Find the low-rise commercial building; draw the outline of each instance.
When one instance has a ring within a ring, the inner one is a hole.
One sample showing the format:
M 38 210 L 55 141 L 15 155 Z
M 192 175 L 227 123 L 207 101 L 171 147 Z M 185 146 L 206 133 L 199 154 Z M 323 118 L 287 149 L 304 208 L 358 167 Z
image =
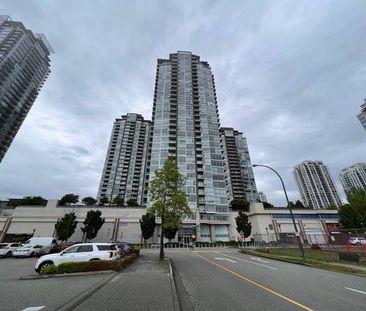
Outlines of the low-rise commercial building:
M 22 241 L 32 236 L 55 236 L 54 228 L 57 220 L 63 217 L 66 213 L 75 212 L 78 223 L 75 233 L 71 236 L 70 241 L 82 241 L 81 227 L 88 211 L 100 209 L 105 222 L 94 241 L 101 242 L 108 242 L 125 241 L 133 243 L 143 243 L 139 221 L 146 212 L 146 208 L 119 208 L 80 206 L 61 207 L 57 206 L 57 200 L 49 200 L 46 206 L 19 206 L 15 208 L 1 208 L 0 213 L 0 242 Z M 252 227 L 252 234 L 250 238 L 257 242 L 266 242 L 291 241 L 294 235 L 294 228 L 288 209 L 284 208 L 264 209 L 263 203 L 251 203 L 248 214 Z M 337 210 L 323 210 L 299 209 L 293 211 L 298 229 L 305 242 L 321 244 L 325 242 L 328 232 L 339 229 Z M 230 212 L 229 219 L 225 221 L 225 226 L 229 226 L 229 240 L 226 235 L 221 235 L 220 226 L 224 220 L 216 219 L 217 215 L 212 215 L 200 220 L 204 228 L 210 228 L 206 230 L 201 228 L 201 236 L 200 241 L 216 241 L 241 240 L 240 236 L 236 230 L 236 222 L 237 212 Z M 195 219 L 188 219 L 183 221 L 182 227 L 173 241 L 188 243 L 192 240 L 192 235 L 197 236 L 197 227 Z M 149 243 L 159 243 L 160 231 L 160 225 L 158 225 Z
M 66 213 L 75 212 L 77 218 L 78 224 L 74 234 L 70 237 L 69 241 L 82 241 L 82 234 L 81 227 L 88 211 L 98 209 L 102 211 L 102 217 L 105 218 L 105 222 L 94 241 L 101 242 L 128 241 L 134 243 L 141 243 L 141 234 L 139 222 L 143 214 L 147 213 L 145 208 L 116 208 L 81 206 L 77 205 L 68 207 L 67 206 L 57 207 L 58 200 L 49 200 L 46 206 L 19 206 L 15 208 L 4 208 L 0 210 L 0 241 L 4 241 L 23 240 L 31 236 L 54 236 L 55 232 L 54 228 L 57 220 L 63 217 Z

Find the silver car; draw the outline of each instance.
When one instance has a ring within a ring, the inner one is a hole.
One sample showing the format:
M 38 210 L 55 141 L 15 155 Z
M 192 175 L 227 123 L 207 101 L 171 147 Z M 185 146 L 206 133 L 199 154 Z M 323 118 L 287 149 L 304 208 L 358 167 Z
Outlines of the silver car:
M 13 256 L 13 253 L 15 249 L 19 248 L 20 244 L 18 243 L 0 243 L 0 256 L 3 257 L 9 257 Z
M 13 251 L 13 256 L 16 257 L 34 257 L 43 246 L 41 245 L 30 245 L 28 246 L 22 246 L 18 248 Z

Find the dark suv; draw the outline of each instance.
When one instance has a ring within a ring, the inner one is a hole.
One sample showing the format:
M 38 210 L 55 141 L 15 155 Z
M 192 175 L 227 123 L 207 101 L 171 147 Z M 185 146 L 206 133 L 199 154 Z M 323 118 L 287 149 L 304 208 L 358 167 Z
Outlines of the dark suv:
M 128 255 L 132 253 L 132 247 L 129 243 L 125 242 L 119 242 L 115 244 L 118 249 L 118 253 L 120 256 L 124 256 Z

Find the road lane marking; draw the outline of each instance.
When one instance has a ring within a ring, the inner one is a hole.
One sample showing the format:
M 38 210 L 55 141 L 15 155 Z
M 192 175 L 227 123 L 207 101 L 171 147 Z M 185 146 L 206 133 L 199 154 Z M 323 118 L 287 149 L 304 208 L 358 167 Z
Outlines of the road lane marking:
M 242 261 L 248 263 L 259 266 L 274 270 L 278 270 L 278 268 L 273 267 L 262 264 L 255 262 L 249 261 L 241 258 L 228 255 L 217 252 L 219 254 L 223 256 L 229 257 L 234 259 Z
M 21 310 L 24 311 L 37 311 L 42 309 L 46 307 L 44 306 L 39 306 L 37 307 L 29 307 L 25 309 Z
M 250 259 L 264 263 L 269 263 L 269 261 L 262 260 L 261 258 L 257 257 L 251 257 Z
M 217 260 L 228 261 L 232 263 L 238 263 L 236 261 L 226 258 L 218 257 L 214 258 Z
M 357 292 L 363 294 L 365 294 L 366 296 L 366 292 L 364 291 L 359 290 L 347 287 L 344 288 L 347 289 L 351 291 Z
M 225 253 L 236 253 L 239 251 L 235 251 L 229 250 L 231 251 L 221 250 L 217 251 L 219 250 L 195 250 L 192 252 L 203 253 L 216 253 L 220 252 Z
M 232 274 L 245 281 L 262 289 L 269 292 L 274 295 L 283 299 L 303 309 L 309 311 L 314 311 L 314 310 L 293 300 L 292 299 L 281 294 L 263 285 L 244 276 L 216 263 L 216 262 L 210 260 L 205 257 L 195 253 L 195 255 L 212 264 Z

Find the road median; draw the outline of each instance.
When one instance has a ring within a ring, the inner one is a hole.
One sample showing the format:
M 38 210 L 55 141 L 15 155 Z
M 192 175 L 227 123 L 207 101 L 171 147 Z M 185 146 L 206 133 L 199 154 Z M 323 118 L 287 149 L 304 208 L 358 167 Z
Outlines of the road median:
M 322 269 L 338 272 L 350 274 L 359 276 L 366 277 L 366 270 L 345 266 L 340 264 L 332 263 L 311 259 L 303 259 L 300 257 L 282 256 L 284 255 L 271 254 L 269 249 L 269 253 L 265 253 L 256 251 L 256 250 L 243 249 L 239 251 L 245 254 L 252 255 L 265 258 L 270 259 L 286 262 L 296 264 Z

